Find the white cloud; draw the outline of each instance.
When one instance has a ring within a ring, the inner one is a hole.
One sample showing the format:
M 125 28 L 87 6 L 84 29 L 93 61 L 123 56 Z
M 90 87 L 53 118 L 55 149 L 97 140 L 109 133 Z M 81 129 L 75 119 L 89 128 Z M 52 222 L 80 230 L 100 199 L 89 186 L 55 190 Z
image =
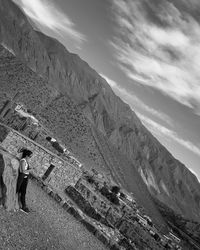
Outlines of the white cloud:
M 150 107 L 147 105 L 140 99 L 135 95 L 129 92 L 129 91 L 122 87 L 116 82 L 109 78 L 103 74 L 100 74 L 108 83 L 116 93 L 117 94 L 121 97 L 124 102 L 128 103 L 130 107 L 134 110 L 138 107 L 142 109 L 147 112 L 163 121 L 169 125 L 173 127 L 173 123 L 171 118 L 167 115 L 162 112 Z
M 85 36 L 81 33 L 76 30 L 75 25 L 70 19 L 67 15 L 60 10 L 58 8 L 56 5 L 56 1 L 48 0 L 12 0 L 21 7 L 29 18 L 30 18 L 37 24 L 52 30 L 62 36 L 67 34 L 70 38 L 78 43 L 80 43 L 86 40 Z
M 185 47 L 189 45 L 189 41 L 188 37 L 179 30 L 173 29 L 163 29 L 156 26 L 149 26 L 147 27 L 150 38 L 158 44 L 163 45 L 168 45 L 176 47 Z
M 167 1 L 160 1 L 160 6 L 154 6 L 154 2 L 141 0 L 128 0 L 124 1 L 118 0 L 113 0 L 113 11 L 117 25 L 116 30 L 116 35 L 110 43 L 114 50 L 114 55 L 118 61 L 118 65 L 133 82 L 152 87 L 157 89 L 166 95 L 191 108 L 198 114 L 200 113 L 200 59 L 200 24 L 188 13 L 185 15 L 171 3 Z M 151 5 L 151 12 L 145 9 L 146 5 Z M 164 23 L 161 26 L 159 22 Z
M 106 80 L 109 85 L 113 88 L 119 88 L 118 84 L 113 80 L 104 75 L 105 74 L 99 73 L 100 76 Z
M 178 134 L 172 130 L 169 129 L 156 122 L 149 118 L 139 113 L 137 113 L 138 116 L 146 127 L 155 135 L 167 137 L 168 139 L 173 140 L 192 152 L 197 155 L 200 156 L 200 148 L 198 147 L 190 141 L 180 138 Z

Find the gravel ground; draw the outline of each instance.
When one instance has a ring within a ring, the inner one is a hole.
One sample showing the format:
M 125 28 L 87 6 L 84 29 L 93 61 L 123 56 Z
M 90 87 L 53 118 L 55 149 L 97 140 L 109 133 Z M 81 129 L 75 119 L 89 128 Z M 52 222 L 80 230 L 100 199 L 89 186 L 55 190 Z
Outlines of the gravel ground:
M 90 233 L 77 221 L 65 211 L 34 182 L 30 179 L 27 192 L 27 203 L 31 211 L 28 215 L 20 211 L 16 212 L 8 212 L 1 208 L 0 209 L 0 250 L 20 250 L 24 249 L 29 250 L 46 250 L 50 249 L 83 250 L 106 250 L 107 248 Z

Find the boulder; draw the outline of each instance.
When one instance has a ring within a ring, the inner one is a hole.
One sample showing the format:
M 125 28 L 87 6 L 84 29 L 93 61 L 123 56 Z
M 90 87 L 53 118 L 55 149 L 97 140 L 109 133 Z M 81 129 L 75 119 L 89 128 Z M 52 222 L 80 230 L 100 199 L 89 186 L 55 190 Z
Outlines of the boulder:
M 0 198 L 0 203 L 9 211 L 14 211 L 19 210 L 18 196 L 16 193 L 16 186 L 18 177 L 19 161 L 17 158 L 5 150 L 1 148 L 0 149 Z

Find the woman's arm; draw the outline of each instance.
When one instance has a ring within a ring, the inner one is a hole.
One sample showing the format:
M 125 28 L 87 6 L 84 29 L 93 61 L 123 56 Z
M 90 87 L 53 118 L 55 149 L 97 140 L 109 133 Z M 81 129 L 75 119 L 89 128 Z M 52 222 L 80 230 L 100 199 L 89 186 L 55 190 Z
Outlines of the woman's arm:
M 26 170 L 26 164 L 25 160 L 21 160 L 20 164 L 21 162 L 20 170 L 23 174 Z
M 27 164 L 25 160 L 21 160 L 21 166 L 20 171 L 25 174 L 29 174 L 30 172 L 31 171 L 27 169 Z

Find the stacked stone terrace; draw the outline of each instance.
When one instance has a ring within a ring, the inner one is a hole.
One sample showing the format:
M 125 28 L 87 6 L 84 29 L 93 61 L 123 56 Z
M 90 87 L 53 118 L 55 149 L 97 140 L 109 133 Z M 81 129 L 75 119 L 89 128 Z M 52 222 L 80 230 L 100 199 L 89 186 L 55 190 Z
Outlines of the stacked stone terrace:
M 60 198 L 57 200 L 64 200 L 68 196 L 82 211 L 85 214 L 93 220 L 96 225 L 102 229 L 108 237 L 108 241 L 112 240 L 120 245 L 122 249 L 164 249 L 164 244 L 170 249 L 178 249 L 178 246 L 162 241 L 162 236 L 150 227 L 153 233 L 151 235 L 149 226 L 141 225 L 140 220 L 137 215 L 137 204 L 126 201 L 119 200 L 118 204 L 114 204 L 101 193 L 103 186 L 101 181 L 90 181 L 85 177 L 92 176 L 83 174 L 83 171 L 77 166 L 70 163 L 70 158 L 64 155 L 59 155 L 49 142 L 44 139 L 50 134 L 41 125 L 34 122 L 28 117 L 20 116 L 16 109 L 17 104 L 13 101 L 7 100 L 0 111 L 0 130 L 4 130 L 4 136 L 0 138 L 1 146 L 13 155 L 18 155 L 19 149 L 25 147 L 30 149 L 33 153 L 30 164 L 33 168 L 33 176 L 42 181 L 44 185 L 55 192 Z
M 60 157 L 56 154 L 56 150 L 47 142 L 45 142 L 45 137 L 47 133 L 39 124 L 37 125 L 32 123 L 29 117 L 21 117 L 15 110 L 16 104 L 8 100 L 1 111 L 0 115 L 0 119 L 5 130 L 5 138 L 1 138 L 1 145 L 9 152 L 14 155 L 19 155 L 19 150 L 24 147 L 29 148 L 33 153 L 33 155 L 30 162 L 33 169 L 32 173 L 35 177 L 39 178 L 43 178 L 43 181 L 63 196 L 64 194 L 63 190 L 65 189 L 67 185 L 74 185 L 80 177 L 82 175 L 82 171 L 77 167 L 73 165 L 68 161 Z M 43 146 L 37 142 L 37 138 L 43 141 L 44 146 Z M 8 126 L 6 130 L 6 126 Z
M 70 186 L 66 189 L 67 194 L 70 196 L 82 211 L 92 218 L 98 221 L 104 225 L 113 229 L 113 237 L 117 237 L 120 242 L 123 237 L 129 241 L 127 243 L 123 242 L 124 245 L 129 243 L 129 247 L 133 246 L 139 249 L 163 249 L 163 246 L 160 241 L 156 241 L 155 234 L 151 235 L 149 232 L 148 227 L 144 227 L 140 224 L 135 211 L 137 210 L 135 207 L 135 210 L 126 204 L 126 198 L 123 202 L 120 198 L 119 200 L 119 204 L 114 204 L 110 201 L 101 193 L 102 187 L 99 183 L 95 181 L 95 177 L 93 175 L 94 183 L 88 182 L 86 176 L 79 179 L 79 180 L 74 187 Z M 170 249 L 174 249 L 172 245 Z M 160 237 L 157 233 L 156 236 Z

